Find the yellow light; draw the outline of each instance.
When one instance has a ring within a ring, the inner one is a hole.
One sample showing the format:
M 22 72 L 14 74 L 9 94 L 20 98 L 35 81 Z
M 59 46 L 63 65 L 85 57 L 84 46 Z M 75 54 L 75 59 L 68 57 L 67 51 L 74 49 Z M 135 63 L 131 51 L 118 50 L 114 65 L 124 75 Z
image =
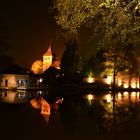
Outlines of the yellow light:
M 121 86 L 122 84 L 122 82 L 120 78 L 118 81 L 118 86 Z
M 132 97 L 136 97 L 136 92 L 132 92 L 131 95 Z
M 138 98 L 140 94 L 138 91 L 137 94 Z
M 94 78 L 92 77 L 88 77 L 87 80 L 88 83 L 93 83 L 94 82 Z
M 90 101 L 94 99 L 94 95 L 90 94 L 88 94 L 86 98 L 89 100 L 87 101 Z
M 129 86 L 128 82 L 127 84 L 126 82 L 123 86 L 124 88 L 128 88 Z
M 121 99 L 122 98 L 122 94 L 120 93 L 118 93 L 118 99 Z
M 112 76 L 107 76 L 106 83 L 110 85 L 112 82 Z
M 112 100 L 111 94 L 107 94 L 105 97 L 106 100 L 109 104 Z
M 128 92 L 124 92 L 124 96 L 128 96 Z
M 139 84 L 138 82 L 136 87 L 139 88 Z
M 135 82 L 132 82 L 131 85 L 132 88 L 136 88 L 137 86 Z

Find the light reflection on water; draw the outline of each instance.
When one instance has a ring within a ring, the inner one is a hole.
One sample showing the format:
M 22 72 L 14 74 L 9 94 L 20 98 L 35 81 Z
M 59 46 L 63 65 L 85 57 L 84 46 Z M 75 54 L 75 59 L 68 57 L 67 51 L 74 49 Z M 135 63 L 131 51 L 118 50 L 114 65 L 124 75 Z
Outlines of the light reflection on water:
M 37 91 L 29 92 L 20 90 L 16 91 L 11 91 L 13 90 L 9 91 L 11 90 L 7 91 L 1 91 L 0 94 L 0 100 L 1 102 L 10 103 L 16 104 L 17 102 L 17 104 L 24 103 L 29 103 L 29 102 L 31 98 L 35 98 L 43 96 L 45 93 L 42 91 Z
M 54 131 L 60 131 L 65 133 L 68 134 L 98 135 L 106 133 L 110 134 L 115 131 L 116 134 L 121 133 L 127 134 L 130 133 L 136 132 L 140 130 L 140 93 L 138 92 L 118 92 L 114 94 L 110 92 L 103 93 L 87 92 L 87 94 L 82 95 L 66 95 L 62 98 L 64 98 L 60 104 L 56 104 L 57 102 L 56 101 L 51 104 L 50 105 L 51 109 L 50 116 L 45 116 L 46 124 L 47 125 Z M 43 92 L 36 92 L 32 93 L 26 92 L 15 92 L 12 91 L 8 92 L 3 92 L 0 94 L 1 96 L 1 102 L 12 103 L 25 103 L 29 104 L 30 99 L 35 98 L 42 96 Z M 37 125 L 40 125 L 40 120 L 39 118 L 35 119 L 38 121 Z M 30 118 L 34 118 L 36 116 L 27 116 Z M 48 101 L 48 97 L 44 98 L 47 102 Z

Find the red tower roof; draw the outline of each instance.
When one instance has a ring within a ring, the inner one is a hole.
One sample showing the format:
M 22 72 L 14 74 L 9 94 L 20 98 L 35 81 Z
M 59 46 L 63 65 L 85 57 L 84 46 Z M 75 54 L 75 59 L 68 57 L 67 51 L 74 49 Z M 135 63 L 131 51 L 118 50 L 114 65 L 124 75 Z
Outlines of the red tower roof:
M 52 56 L 51 44 L 50 43 L 48 50 L 47 51 L 43 56 Z

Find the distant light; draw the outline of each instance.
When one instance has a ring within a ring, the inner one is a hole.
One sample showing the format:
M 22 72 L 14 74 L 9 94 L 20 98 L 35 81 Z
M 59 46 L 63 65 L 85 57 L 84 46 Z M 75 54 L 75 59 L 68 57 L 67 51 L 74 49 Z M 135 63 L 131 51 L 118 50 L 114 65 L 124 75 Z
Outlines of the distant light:
M 84 77 L 83 80 L 85 83 L 93 83 L 94 82 L 93 73 L 91 72 L 89 72 L 87 77 Z
M 111 94 L 107 94 L 106 96 L 105 94 L 105 98 L 108 103 L 110 103 L 112 101 L 112 97 Z
M 112 76 L 107 76 L 106 83 L 110 85 L 112 82 Z
M 123 86 L 124 88 L 128 88 L 129 86 L 128 82 L 127 84 L 126 82 Z
M 121 99 L 122 98 L 122 94 L 120 93 L 118 93 L 118 99 Z
M 121 86 L 122 84 L 122 82 L 120 78 L 118 81 L 118 86 Z
M 92 77 L 88 77 L 87 80 L 88 83 L 93 83 L 94 82 L 94 78 Z
M 43 92 L 41 91 L 36 91 L 38 92 L 36 93 L 41 95 Z
M 131 85 L 132 88 L 136 88 L 137 87 L 136 82 L 132 82 Z
M 136 92 L 132 92 L 131 95 L 132 97 L 136 97 Z
M 39 80 L 40 84 L 43 80 L 41 77 Z
M 137 83 L 137 88 L 139 88 L 139 83 Z
M 128 92 L 124 92 L 124 96 L 128 96 Z
M 90 94 L 88 94 L 87 97 L 88 100 L 90 101 L 94 99 L 94 95 Z

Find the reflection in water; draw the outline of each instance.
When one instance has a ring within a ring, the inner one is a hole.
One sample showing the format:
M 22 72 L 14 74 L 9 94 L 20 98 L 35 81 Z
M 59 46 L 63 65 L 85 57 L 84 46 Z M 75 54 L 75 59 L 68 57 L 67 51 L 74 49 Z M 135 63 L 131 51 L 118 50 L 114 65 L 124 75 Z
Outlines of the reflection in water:
M 36 112 L 40 115 L 44 117 L 46 121 L 49 128 L 54 130 L 63 132 L 67 134 L 76 134 L 80 136 L 83 135 L 89 136 L 91 135 L 94 139 L 94 136 L 100 136 L 101 134 L 116 135 L 116 136 L 122 133 L 126 135 L 131 134 L 134 132 L 138 132 L 139 135 L 140 125 L 140 92 L 119 92 L 114 94 L 109 92 L 105 93 L 98 93 L 98 94 L 94 92 L 86 95 L 68 95 L 64 96 L 64 100 L 59 98 L 53 97 L 53 101 L 48 103 L 44 98 L 40 97 L 39 91 L 37 94 L 33 93 L 28 94 L 20 93 L 15 94 L 12 92 L 7 93 L 3 92 L 1 95 L 1 101 L 11 100 L 7 102 L 13 102 L 17 99 L 21 101 L 21 99 L 28 99 L 32 105 L 31 110 Z M 27 118 L 33 118 L 33 115 Z M 41 125 L 40 124 L 39 120 L 37 125 Z M 32 100 L 30 100 L 32 96 Z
M 15 91 L 3 91 L 1 94 L 1 101 L 8 103 L 27 103 L 28 101 L 28 97 L 27 99 L 26 92 L 24 91 L 17 91 L 15 94 Z
M 41 116 L 42 115 L 45 119 L 47 123 L 49 121 L 49 119 L 51 112 L 51 108 L 48 102 L 43 99 L 44 98 L 41 98 L 37 99 L 32 99 L 30 102 L 32 106 L 36 109 L 40 109 Z
M 139 105 L 140 97 L 140 93 L 138 92 L 118 92 L 117 94 L 116 92 L 114 97 L 113 94 L 106 94 L 98 95 L 94 96 L 94 101 L 92 105 L 92 111 L 94 114 L 94 110 L 94 109 L 96 105 L 96 114 L 95 113 L 94 116 L 95 117 L 96 115 L 101 118 L 101 123 L 100 125 L 104 128 L 109 131 L 116 131 L 117 128 L 117 131 L 122 131 L 124 132 L 125 128 L 127 131 L 127 127 L 133 128 L 134 129 L 130 129 L 131 133 L 136 130 L 138 123 L 140 124 L 140 119 L 138 119 L 140 115 L 140 103 Z M 99 114 L 97 115 L 97 112 L 98 109 L 100 109 Z M 88 100 L 89 99 L 84 97 L 83 98 Z M 90 95 L 91 97 L 91 94 L 85 96 L 89 97 L 88 96 Z M 96 118 L 98 120 L 99 118 Z

